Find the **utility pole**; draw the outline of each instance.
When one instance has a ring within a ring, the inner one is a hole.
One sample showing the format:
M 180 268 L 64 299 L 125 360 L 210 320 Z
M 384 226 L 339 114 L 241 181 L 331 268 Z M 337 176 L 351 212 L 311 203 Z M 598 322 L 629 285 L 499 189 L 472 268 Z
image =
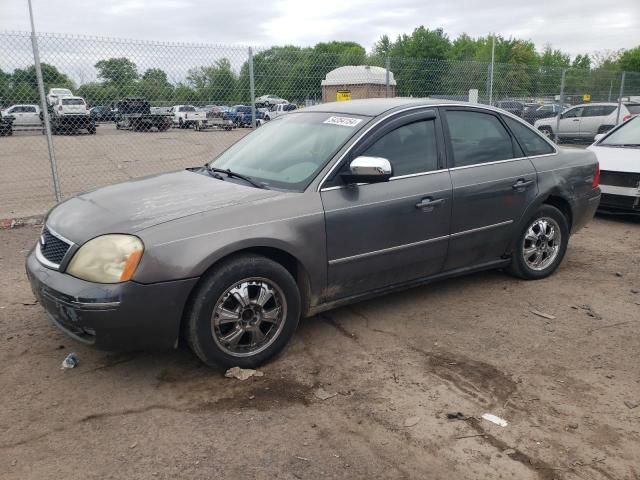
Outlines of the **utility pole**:
M 493 101 L 493 86 L 494 76 L 495 54 L 495 33 L 492 37 L 491 63 L 490 77 L 489 100 L 489 105 L 492 105 Z
M 45 93 L 36 33 L 31 0 L 28 0 L 28 4 L 31 28 L 31 40 L 39 94 L 41 103 L 41 109 L 43 116 L 44 126 L 47 142 L 51 170 L 54 189 L 55 198 L 57 202 L 61 202 L 61 195 L 57 169 L 57 165 L 51 132 L 51 127 L 47 103 Z

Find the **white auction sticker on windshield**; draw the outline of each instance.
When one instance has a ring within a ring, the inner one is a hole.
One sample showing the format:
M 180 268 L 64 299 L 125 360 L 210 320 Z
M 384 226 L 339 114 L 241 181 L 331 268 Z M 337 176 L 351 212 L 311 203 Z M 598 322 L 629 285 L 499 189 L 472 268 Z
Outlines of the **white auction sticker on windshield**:
M 348 127 L 354 127 L 358 125 L 362 120 L 362 119 L 347 117 L 333 116 L 322 122 L 326 124 L 338 125 Z

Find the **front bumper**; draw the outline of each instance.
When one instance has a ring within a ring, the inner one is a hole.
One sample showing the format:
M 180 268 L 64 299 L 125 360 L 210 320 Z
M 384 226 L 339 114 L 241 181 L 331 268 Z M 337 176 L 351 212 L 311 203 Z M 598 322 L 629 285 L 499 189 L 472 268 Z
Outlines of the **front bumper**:
M 104 350 L 122 351 L 167 349 L 176 345 L 179 335 L 181 316 L 190 293 L 198 278 L 152 284 L 141 284 L 131 281 L 118 284 L 99 284 L 78 279 L 69 275 L 52 270 L 42 265 L 36 258 L 33 249 L 26 259 L 26 271 L 34 294 L 52 321 L 68 335 L 83 343 Z
M 600 204 L 600 209 L 606 211 L 624 211 L 624 212 L 640 214 L 640 187 L 629 187 L 610 185 L 601 185 L 602 197 Z

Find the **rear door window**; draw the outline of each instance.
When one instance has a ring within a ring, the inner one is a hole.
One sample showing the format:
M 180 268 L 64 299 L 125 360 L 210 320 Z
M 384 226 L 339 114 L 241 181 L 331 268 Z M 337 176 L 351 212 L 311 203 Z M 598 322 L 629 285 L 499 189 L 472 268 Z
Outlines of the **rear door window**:
M 489 113 L 460 110 L 447 110 L 446 115 L 454 167 L 459 167 L 510 159 L 516 157 L 512 138 L 497 116 Z
M 532 156 L 556 153 L 552 146 L 535 131 L 523 124 L 507 116 L 503 116 L 503 119 L 524 150 L 527 156 Z

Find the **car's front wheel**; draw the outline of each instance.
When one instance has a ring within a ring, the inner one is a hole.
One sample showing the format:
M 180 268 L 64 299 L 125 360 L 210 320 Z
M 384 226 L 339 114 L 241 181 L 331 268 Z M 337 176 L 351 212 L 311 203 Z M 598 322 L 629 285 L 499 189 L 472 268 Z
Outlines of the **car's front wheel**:
M 295 280 L 283 266 L 265 257 L 256 255 L 240 255 L 226 260 L 203 278 L 192 300 L 187 313 L 186 337 L 193 351 L 208 366 L 254 368 L 264 363 L 282 350 L 293 334 L 299 321 L 301 306 L 300 296 Z
M 509 270 L 513 274 L 521 278 L 534 280 L 544 278 L 552 274 L 559 266 L 566 252 L 569 236 L 569 224 L 564 214 L 553 205 L 542 205 L 520 231 L 514 245 L 511 263 Z

